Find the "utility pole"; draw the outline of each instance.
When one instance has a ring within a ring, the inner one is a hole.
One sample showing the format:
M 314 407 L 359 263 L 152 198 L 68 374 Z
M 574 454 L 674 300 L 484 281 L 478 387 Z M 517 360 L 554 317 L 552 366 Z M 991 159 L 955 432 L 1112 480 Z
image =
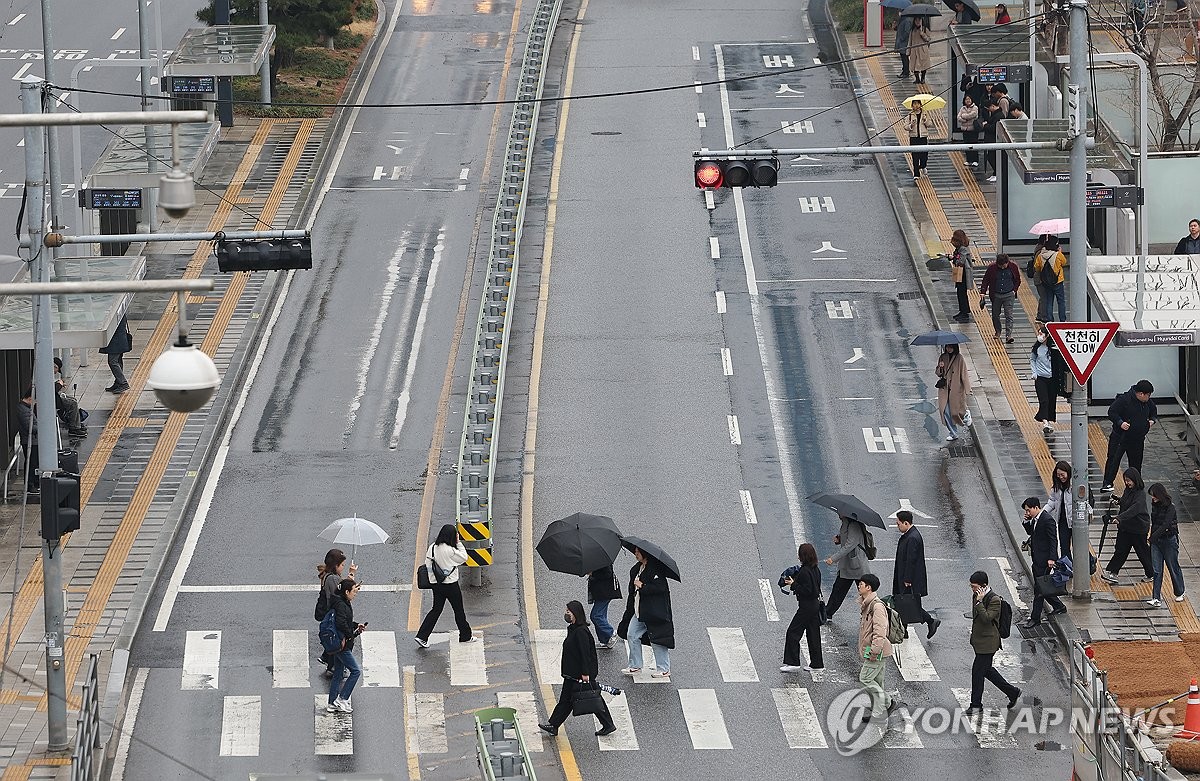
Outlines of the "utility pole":
M 139 42 L 140 58 L 144 61 L 148 60 L 150 35 L 147 0 L 138 0 Z M 145 147 L 148 161 L 148 172 L 152 174 L 158 171 L 156 142 L 154 135 L 155 128 L 146 124 L 144 128 Z M 147 223 L 151 232 L 157 230 L 157 188 L 146 188 L 146 207 Z M 140 69 L 141 95 L 141 111 L 152 111 L 149 95 L 151 76 L 151 68 L 144 64 Z
M 44 601 L 49 749 L 56 752 L 70 747 L 67 731 L 64 649 L 64 606 L 63 602 L 60 540 L 43 540 Z M 33 296 L 35 329 L 34 338 L 34 381 L 36 410 L 38 465 L 40 475 L 52 474 L 58 470 L 58 452 L 53 367 L 53 326 L 50 316 L 50 295 Z M 44 128 L 29 126 L 24 129 L 26 176 L 26 220 L 33 259 L 32 275 L 35 282 L 50 282 L 50 257 L 42 242 L 45 207 L 45 181 L 42 176 Z M 26 76 L 21 83 L 21 96 L 24 114 L 42 114 L 42 81 L 34 76 Z
M 1087 0 L 1069 0 L 1070 28 L 1068 103 L 1068 132 L 1071 142 L 1069 162 L 1070 276 L 1070 310 L 1073 321 L 1082 322 L 1087 321 L 1087 237 L 1086 220 L 1087 152 L 1086 148 L 1087 126 L 1088 41 Z M 1088 491 L 1089 446 L 1087 433 L 1088 423 L 1086 386 L 1078 385 L 1071 398 L 1071 459 L 1073 478 L 1074 509 L 1072 538 L 1076 575 L 1073 579 L 1073 595 L 1077 598 L 1090 598 Z
M 270 105 L 272 101 L 271 84 L 271 78 L 270 53 L 268 50 L 263 64 L 260 69 L 260 78 L 261 82 L 260 91 L 260 99 L 263 105 Z M 268 0 L 259 0 L 259 24 L 265 27 L 269 24 L 268 17 Z
M 232 82 L 230 77 L 217 77 L 217 114 L 222 127 L 233 127 Z M 214 24 L 218 26 L 229 25 L 231 20 L 230 7 L 230 0 L 214 0 Z

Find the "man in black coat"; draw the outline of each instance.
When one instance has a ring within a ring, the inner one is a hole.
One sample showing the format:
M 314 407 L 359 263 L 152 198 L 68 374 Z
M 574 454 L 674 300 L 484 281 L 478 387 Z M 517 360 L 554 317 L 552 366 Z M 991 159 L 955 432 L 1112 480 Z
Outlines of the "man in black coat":
M 893 595 L 909 594 L 915 598 L 915 616 L 904 616 L 906 623 L 925 623 L 928 627 L 927 637 L 933 637 L 941 622 L 925 611 L 921 604 L 921 599 L 928 594 L 928 583 L 923 540 L 922 536 L 913 523 L 913 513 L 907 510 L 900 510 L 896 516 L 896 528 L 901 533 L 897 546 L 892 588 Z
M 1034 598 L 1030 620 L 1023 626 L 1030 629 L 1041 624 L 1041 615 L 1044 603 L 1049 602 L 1051 606 L 1050 616 L 1066 613 L 1066 607 L 1057 596 L 1043 596 L 1036 586 L 1036 579 L 1050 574 L 1060 557 L 1058 526 L 1054 517 L 1042 509 L 1040 500 L 1036 497 L 1029 497 L 1022 504 L 1025 520 L 1024 525 L 1030 536 L 1030 549 L 1032 569 L 1035 579 Z
M 1102 490 L 1111 491 L 1123 455 L 1128 454 L 1128 466 L 1141 472 L 1145 440 L 1150 429 L 1158 421 L 1157 408 L 1151 397 L 1155 388 L 1149 380 L 1143 379 L 1131 386 L 1130 390 L 1117 396 L 1108 409 L 1108 415 L 1114 425 L 1110 436 L 1102 486 Z

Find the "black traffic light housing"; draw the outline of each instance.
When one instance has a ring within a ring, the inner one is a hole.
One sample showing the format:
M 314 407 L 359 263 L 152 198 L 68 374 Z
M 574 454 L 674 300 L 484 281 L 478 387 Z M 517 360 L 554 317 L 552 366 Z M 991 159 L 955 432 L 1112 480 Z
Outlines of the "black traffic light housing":
M 307 237 L 295 239 L 273 239 L 265 240 L 227 239 L 218 236 L 216 247 L 219 272 L 284 270 L 291 269 L 312 269 L 311 239 Z
M 42 538 L 49 540 L 55 540 L 80 528 L 80 475 L 66 472 L 59 472 L 51 476 L 43 476 L 40 483 L 41 493 L 40 500 L 41 504 Z
M 700 189 L 737 188 L 742 187 L 774 187 L 778 182 L 778 174 L 779 162 L 777 157 L 750 159 L 726 159 L 704 158 L 695 160 L 694 171 L 695 186 Z

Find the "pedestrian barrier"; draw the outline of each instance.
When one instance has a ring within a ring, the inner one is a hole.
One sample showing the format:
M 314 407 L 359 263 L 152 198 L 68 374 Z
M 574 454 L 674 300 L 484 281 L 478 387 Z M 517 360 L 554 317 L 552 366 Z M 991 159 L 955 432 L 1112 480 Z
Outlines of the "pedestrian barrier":
M 97 765 L 102 756 L 97 750 L 101 746 L 99 697 L 98 688 L 98 672 L 99 654 L 90 654 L 87 676 L 82 689 L 82 696 L 71 763 L 71 781 L 93 781 L 98 778 Z
M 548 52 L 562 0 L 539 0 L 531 24 L 517 82 L 516 100 L 505 150 L 503 174 L 493 219 L 487 270 L 476 330 L 457 474 L 457 526 L 468 554 L 468 567 L 486 566 L 492 563 L 492 490 L 498 441 L 495 436 L 500 426 L 506 365 L 513 312 L 511 293 L 515 289 L 532 151 L 531 140 L 537 126 Z
M 493 781 L 499 779 L 526 778 L 536 781 L 536 776 L 517 721 L 516 711 L 511 708 L 494 707 L 475 712 L 476 731 L 478 743 L 478 759 L 483 781 Z
M 1107 687 L 1107 673 L 1097 668 L 1082 642 L 1072 642 L 1070 667 L 1071 679 L 1072 730 L 1074 734 L 1074 777 L 1080 781 L 1124 781 L 1129 778 L 1144 781 L 1167 781 L 1180 778 L 1179 774 L 1166 763 L 1163 754 L 1153 745 L 1140 712 L 1131 716 L 1124 713 Z

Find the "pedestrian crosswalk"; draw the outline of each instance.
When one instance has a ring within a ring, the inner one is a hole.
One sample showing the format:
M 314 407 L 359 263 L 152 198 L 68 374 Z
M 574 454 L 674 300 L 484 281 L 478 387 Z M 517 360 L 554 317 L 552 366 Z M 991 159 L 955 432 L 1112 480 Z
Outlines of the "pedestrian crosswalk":
M 654 658 L 647 648 L 645 669 L 636 676 L 609 681 L 626 690 L 606 697 L 617 731 L 594 739 L 589 729 L 581 738 L 605 753 L 643 750 L 639 731 L 660 731 L 666 718 L 683 727 L 691 750 L 726 751 L 747 747 L 745 736 L 729 730 L 744 718 L 743 692 L 762 690 L 763 708 L 775 708 L 770 721 L 780 733 L 776 744 L 799 750 L 835 748 L 838 727 L 831 713 L 837 695 L 854 688 L 857 670 L 850 637 L 846 643 L 827 635 L 825 674 L 783 674 L 765 666 L 761 675 L 742 627 L 707 627 L 709 663 L 728 687 L 697 688 L 686 686 L 678 669 L 673 677 L 678 703 L 675 717 L 663 709 L 661 696 L 652 710 L 639 707 L 639 684 L 663 681 L 649 677 Z M 401 667 L 396 631 L 364 631 L 358 643 L 363 675 L 354 699 L 365 701 L 351 713 L 327 712 L 327 684 L 314 660 L 318 647 L 314 631 L 273 630 L 271 684 L 273 690 L 304 689 L 313 693 L 315 755 L 354 754 L 354 720 L 360 710 L 371 712 L 377 707 L 402 707 L 408 724 L 405 732 L 408 754 L 439 755 L 452 751 L 446 721 L 464 714 L 447 712 L 449 692 L 416 692 L 412 667 Z M 1006 711 L 1000 706 L 967 719 L 962 712 L 968 705 L 969 689 L 945 686 L 927 647 L 928 641 L 915 633 L 896 649 L 897 668 L 888 673 L 891 682 L 921 702 L 940 701 L 958 728 L 930 735 L 922 709 L 902 708 L 892 714 L 880 746 L 889 749 L 909 749 L 968 738 L 981 749 L 1013 748 L 1019 744 L 1007 730 Z M 185 633 L 180 689 L 221 698 L 220 757 L 254 757 L 260 755 L 264 714 L 262 693 L 233 691 L 221 674 L 225 637 L 217 630 Z M 431 636 L 431 649 L 444 648 L 450 687 L 487 687 L 486 642 L 460 643 L 452 632 Z M 544 707 L 532 689 L 495 692 L 493 702 L 480 701 L 479 708 L 492 704 L 515 709 L 529 750 L 546 751 L 546 740 L 537 728 Z M 533 634 L 533 655 L 542 684 L 559 685 L 563 629 L 546 629 Z M 996 654 L 996 666 L 1015 684 L 1023 680 L 1019 644 Z M 400 689 L 389 706 L 362 691 Z M 966 682 L 970 670 L 953 670 L 948 680 Z M 620 650 L 616 650 L 606 667 L 625 663 Z M 685 657 L 690 669 L 700 664 L 695 649 Z M 274 708 L 286 692 L 271 697 Z

